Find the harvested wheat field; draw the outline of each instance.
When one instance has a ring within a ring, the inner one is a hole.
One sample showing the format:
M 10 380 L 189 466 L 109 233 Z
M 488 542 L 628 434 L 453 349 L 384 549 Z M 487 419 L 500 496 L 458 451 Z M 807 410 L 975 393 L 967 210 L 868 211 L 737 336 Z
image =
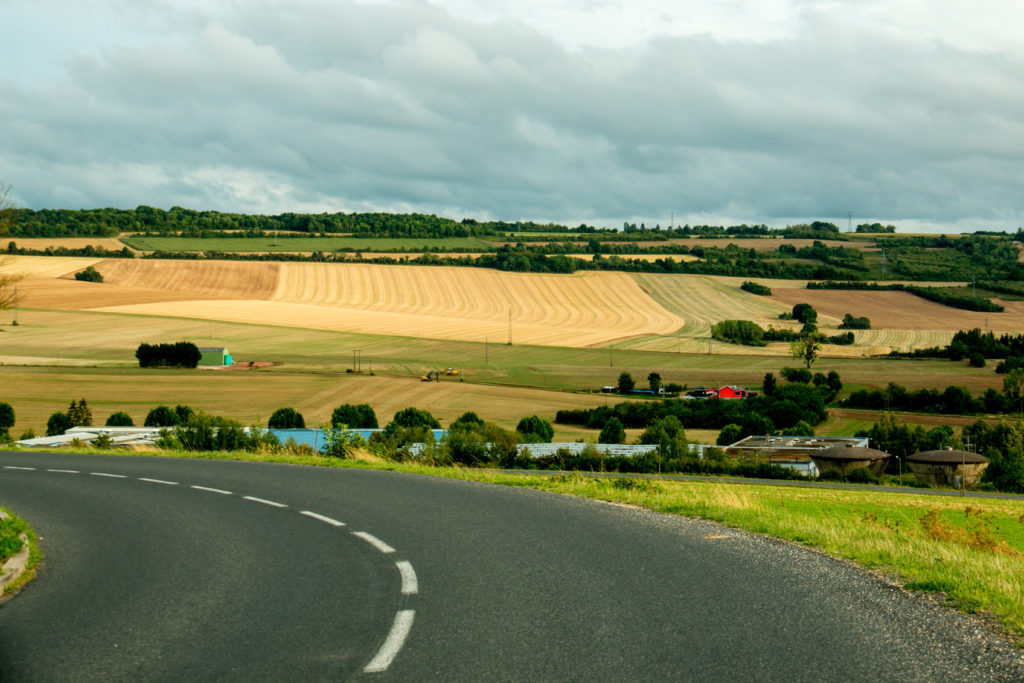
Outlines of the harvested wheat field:
M 1018 335 L 1024 327 L 1024 301 L 999 301 L 1006 309 L 1001 313 L 989 313 L 968 311 L 941 305 L 905 292 L 890 291 L 783 289 L 775 287 L 771 299 L 790 307 L 799 303 L 809 303 L 820 313 L 835 319 L 841 319 L 847 312 L 858 317 L 865 316 L 869 318 L 873 329 L 954 331 L 962 329 L 980 328 L 998 332 L 1011 332 Z
M 46 257 L 24 256 L 0 256 L 0 274 L 13 275 L 21 275 L 29 277 L 58 278 L 66 275 L 70 277 L 76 272 L 84 269 L 90 265 L 96 265 L 102 259 L 86 257 Z
M 515 343 L 583 347 L 632 336 L 671 333 L 685 322 L 658 304 L 627 274 L 610 272 L 567 275 L 522 274 L 470 268 L 308 263 L 276 263 L 217 261 L 108 260 L 53 264 L 53 259 L 21 257 L 10 267 L 41 275 L 26 280 L 24 306 L 181 317 L 430 338 L 505 342 L 510 334 Z M 106 278 L 102 284 L 68 282 L 67 276 L 86 265 L 94 265 Z
M 14 237 L 5 239 L 5 243 L 13 241 L 18 248 L 37 250 L 44 250 L 50 247 L 55 248 L 81 249 L 88 246 L 97 247 L 113 251 L 120 251 L 127 246 L 117 238 L 107 237 Z

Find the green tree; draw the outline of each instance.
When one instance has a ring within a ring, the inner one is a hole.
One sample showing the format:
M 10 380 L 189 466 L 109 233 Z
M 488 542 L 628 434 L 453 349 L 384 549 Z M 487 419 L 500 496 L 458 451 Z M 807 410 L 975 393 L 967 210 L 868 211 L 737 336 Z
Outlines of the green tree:
M 73 399 L 66 414 L 74 426 L 92 426 L 92 415 L 91 410 L 88 406 L 84 397 L 78 404 Z
M 659 373 L 655 372 L 650 372 L 647 378 L 651 391 L 658 395 L 658 393 L 662 383 L 662 379 Z
M 47 427 L 46 436 L 54 436 L 63 435 L 66 431 L 74 426 L 66 412 L 56 412 L 51 415 L 47 422 Z
M 469 411 L 464 413 L 451 423 L 450 428 L 472 425 L 483 425 L 484 421 L 474 411 Z
M 627 393 L 632 391 L 635 387 L 635 383 L 630 373 L 624 371 L 619 376 L 617 385 L 620 393 Z
M 151 427 L 175 427 L 182 423 L 178 414 L 174 410 L 167 406 L 161 405 L 149 411 L 144 421 L 144 426 Z
M 439 429 L 441 425 L 432 414 L 428 411 L 412 407 L 408 407 L 397 412 L 385 429 L 423 427 L 427 429 Z
M 268 422 L 268 428 L 275 429 L 300 429 L 305 427 L 304 419 L 301 413 L 290 407 L 283 407 L 275 410 Z
M 1004 378 L 1003 383 L 1003 390 L 1007 397 L 1018 404 L 1018 409 L 1021 413 L 1023 398 L 1022 396 L 1022 389 L 1024 389 L 1024 369 L 1018 368 L 1010 371 Z
M 625 430 L 623 425 L 619 419 L 615 417 L 611 417 L 606 421 L 604 426 L 601 430 L 598 438 L 598 442 L 604 444 L 622 444 L 625 440 Z
M 805 303 L 801 303 L 794 306 L 791 314 L 793 319 L 804 324 L 817 322 L 817 311 L 809 304 Z
M 12 406 L 8 403 L 4 402 L 0 402 L 0 440 L 6 440 L 8 437 L 8 430 L 15 425 L 15 412 Z
M 762 388 L 765 396 L 769 396 L 773 395 L 777 386 L 777 380 L 775 376 L 772 372 L 769 372 L 764 375 Z
M 742 436 L 743 428 L 738 424 L 732 423 L 724 426 L 717 437 L 716 444 L 721 446 L 725 445 L 729 445 L 739 440 Z
M 554 430 L 550 422 L 536 415 L 532 415 L 522 418 L 518 423 L 515 431 L 523 436 L 524 442 L 529 443 L 550 443 L 554 434 Z
M 74 278 L 79 281 L 85 281 L 97 283 L 103 283 L 103 275 L 92 266 L 88 266 L 85 270 L 75 273 Z
M 790 348 L 792 357 L 803 361 L 808 370 L 817 359 L 821 348 L 820 338 L 818 334 L 812 333 L 792 342 Z
M 343 404 L 334 409 L 331 418 L 331 425 L 336 428 L 344 426 L 355 429 L 376 429 L 379 425 L 374 409 L 369 404 L 365 404 Z
M 108 417 L 105 423 L 105 426 L 112 427 L 126 427 L 134 426 L 133 420 L 129 414 L 123 411 L 119 411 L 112 414 Z

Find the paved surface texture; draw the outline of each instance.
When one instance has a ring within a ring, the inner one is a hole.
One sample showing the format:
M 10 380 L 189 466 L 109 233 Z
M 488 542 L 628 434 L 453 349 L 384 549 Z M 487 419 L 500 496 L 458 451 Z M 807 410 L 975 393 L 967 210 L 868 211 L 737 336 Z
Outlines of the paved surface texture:
M 886 585 L 868 573 L 803 549 L 700 522 L 526 490 L 376 471 L 305 468 L 285 465 L 130 457 L 0 453 L 0 501 L 35 526 L 44 555 L 36 580 L 0 610 L 0 681 L 108 678 L 112 680 L 196 679 L 301 680 L 364 678 L 404 680 L 887 680 L 1024 680 L 1021 653 L 971 619 Z M 392 645 L 400 613 L 411 629 L 379 673 L 371 666 Z M 398 562 L 415 575 L 414 591 Z

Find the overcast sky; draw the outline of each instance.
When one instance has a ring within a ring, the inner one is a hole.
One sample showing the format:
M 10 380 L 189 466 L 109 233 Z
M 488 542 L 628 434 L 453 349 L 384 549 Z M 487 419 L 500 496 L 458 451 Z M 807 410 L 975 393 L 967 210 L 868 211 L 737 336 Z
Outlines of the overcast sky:
M 15 202 L 28 208 L 183 207 L 255 213 L 385 210 L 433 212 L 450 216 L 622 226 L 622 222 L 714 224 L 765 223 L 776 226 L 817 219 L 891 222 L 906 230 L 1016 229 L 1024 224 L 1024 4 L 1016 0 L 516 0 L 393 0 L 354 2 L 343 0 L 0 0 L 0 181 L 12 184 Z

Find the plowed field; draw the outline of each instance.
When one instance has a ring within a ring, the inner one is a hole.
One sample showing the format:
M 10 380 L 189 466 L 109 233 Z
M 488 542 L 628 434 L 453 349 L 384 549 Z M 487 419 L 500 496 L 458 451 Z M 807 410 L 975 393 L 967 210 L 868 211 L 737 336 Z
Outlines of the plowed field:
M 790 307 L 798 303 L 810 303 L 821 314 L 840 320 L 847 312 L 858 317 L 865 316 L 869 318 L 873 329 L 904 330 L 955 330 L 977 328 L 1019 334 L 1024 327 L 1024 302 L 1000 302 L 1006 309 L 1001 313 L 988 313 L 968 311 L 945 306 L 904 292 L 892 291 L 873 292 L 860 290 L 818 290 L 773 288 L 773 300 Z

